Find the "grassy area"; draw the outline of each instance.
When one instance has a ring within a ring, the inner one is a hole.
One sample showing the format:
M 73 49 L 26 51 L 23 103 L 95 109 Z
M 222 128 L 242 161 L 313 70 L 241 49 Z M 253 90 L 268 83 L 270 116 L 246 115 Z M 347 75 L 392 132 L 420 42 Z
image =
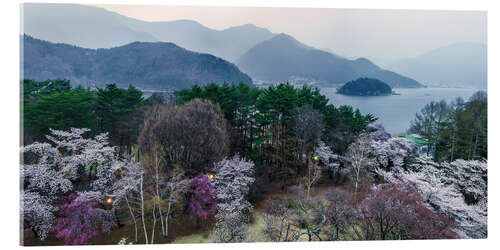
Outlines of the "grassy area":
M 266 240 L 264 237 L 264 226 L 265 228 L 263 213 L 256 211 L 252 216 L 252 222 L 249 228 L 249 236 L 248 240 L 251 242 L 265 242 Z M 211 231 L 209 232 L 205 232 L 194 234 L 188 236 L 180 237 L 173 241 L 172 243 L 177 244 L 200 243 L 211 243 L 212 241 L 211 235 Z
M 202 232 L 204 233 L 195 234 L 183 237 L 181 237 L 177 239 L 172 242 L 174 244 L 182 244 L 201 243 L 211 243 L 212 241 L 211 236 L 211 232 Z
M 249 241 L 254 242 L 263 242 L 268 241 L 264 236 L 264 232 L 265 224 L 263 214 L 260 212 L 256 211 L 252 216 L 253 216 L 252 220 L 253 220 L 252 224 L 250 225 L 249 232 Z
M 200 223 L 186 215 L 178 215 L 175 219 L 171 219 L 169 223 L 169 237 L 161 237 L 161 225 L 159 221 L 156 223 L 154 244 L 176 243 L 198 243 L 202 239 L 206 238 L 207 242 L 211 242 L 210 235 L 210 231 L 214 224 L 214 220 L 211 220 Z M 127 224 L 115 228 L 109 233 L 102 234 L 92 238 L 91 243 L 93 245 L 116 245 L 123 237 L 127 238 L 127 243 L 135 238 L 135 226 L 129 222 Z M 27 230 L 24 239 L 24 245 L 31 246 L 46 246 L 63 245 L 64 243 L 55 237 L 54 233 L 50 233 L 47 239 L 42 241 L 34 237 L 34 235 Z M 141 220 L 138 220 L 138 244 L 145 244 L 143 227 L 142 226 Z M 146 222 L 149 242 L 151 239 L 152 221 Z

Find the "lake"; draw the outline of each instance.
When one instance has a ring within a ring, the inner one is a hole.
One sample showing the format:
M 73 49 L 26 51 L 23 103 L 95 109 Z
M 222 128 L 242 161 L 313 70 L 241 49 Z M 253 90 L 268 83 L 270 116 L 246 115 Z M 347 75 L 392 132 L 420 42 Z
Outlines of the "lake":
M 393 135 L 405 132 L 409 127 L 411 122 L 414 118 L 416 113 L 420 111 L 425 105 L 432 101 L 438 101 L 444 99 L 449 103 L 458 97 L 462 97 L 466 102 L 472 95 L 477 90 L 473 89 L 451 88 L 430 88 L 408 89 L 392 89 L 400 95 L 366 97 L 352 96 L 348 96 L 337 94 L 335 88 L 322 88 L 321 91 L 326 97 L 330 99 L 330 102 L 336 106 L 343 105 L 349 105 L 360 110 L 363 114 L 370 113 L 379 118 L 375 123 L 382 123 L 387 131 Z

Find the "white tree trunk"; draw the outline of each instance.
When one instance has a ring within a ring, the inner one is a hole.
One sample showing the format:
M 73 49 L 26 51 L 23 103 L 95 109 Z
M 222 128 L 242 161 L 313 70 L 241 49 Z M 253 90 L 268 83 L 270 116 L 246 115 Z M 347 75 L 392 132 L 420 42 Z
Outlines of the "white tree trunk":
M 168 200 L 168 205 L 167 212 L 165 218 L 165 236 L 168 236 L 168 223 L 169 215 L 171 210 L 172 196 L 172 192 L 171 190 Z
M 141 211 L 142 221 L 144 233 L 145 240 L 146 244 L 149 244 L 148 241 L 147 231 L 145 223 L 144 210 L 144 201 L 143 184 L 143 176 L 141 175 L 140 181 L 140 185 L 141 203 Z
M 156 181 L 156 191 L 158 199 L 158 206 L 160 221 L 161 221 L 162 235 L 165 236 L 164 224 L 162 215 L 162 211 L 160 201 L 159 183 L 159 173 L 158 167 L 159 169 L 158 163 L 157 154 L 155 154 L 155 163 Z
M 151 240 L 151 244 L 154 244 L 154 236 L 155 232 L 156 218 L 155 210 L 156 208 L 156 203 L 154 203 L 153 206 L 152 210 L 153 214 L 153 220 L 152 231 Z
M 125 199 L 130 212 L 132 218 L 134 223 L 135 231 L 135 241 L 137 244 L 138 238 L 138 233 L 137 222 L 135 216 L 128 200 L 127 195 L 125 195 Z

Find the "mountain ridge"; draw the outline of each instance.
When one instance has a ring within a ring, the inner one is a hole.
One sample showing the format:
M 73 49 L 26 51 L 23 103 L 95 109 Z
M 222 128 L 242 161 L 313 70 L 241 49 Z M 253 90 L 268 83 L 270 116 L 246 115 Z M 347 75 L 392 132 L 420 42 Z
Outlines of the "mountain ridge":
M 471 87 L 487 89 L 487 45 L 482 43 L 460 42 L 440 47 L 423 53 L 415 57 L 397 60 L 387 64 L 387 68 L 400 72 L 427 84 L 432 85 L 452 87 Z
M 359 58 L 355 60 L 350 60 L 332 53 L 316 49 L 301 43 L 291 36 L 282 33 L 275 36 L 256 45 L 249 50 L 236 61 L 236 65 L 243 71 L 250 75 L 254 80 L 269 81 L 287 81 L 293 77 L 299 77 L 315 79 L 324 82 L 328 85 L 344 84 L 349 81 L 362 77 L 376 78 L 387 83 L 393 88 L 416 88 L 424 86 L 415 80 L 381 68 L 365 58 Z
M 142 88 L 150 88 L 160 90 L 180 89 L 190 87 L 196 84 L 203 85 L 213 82 L 220 84 L 225 82 L 235 84 L 243 82 L 252 86 L 252 79 L 247 75 L 243 73 L 233 64 L 213 55 L 190 51 L 173 43 L 157 42 L 134 42 L 129 44 L 108 49 L 90 49 L 62 43 L 52 43 L 25 35 L 21 37 L 23 50 L 21 61 L 24 77 L 39 80 L 62 78 L 69 79 L 73 85 L 79 85 L 95 87 L 100 87 L 110 83 L 115 83 L 119 86 L 126 87 L 132 85 Z
M 212 29 L 192 20 L 182 20 L 150 22 L 132 18 L 98 7 L 75 4 L 52 4 L 24 3 L 22 8 L 23 16 L 23 33 L 34 37 L 53 42 L 66 43 L 86 48 L 110 48 L 124 45 L 135 41 L 152 42 L 156 41 L 171 42 L 184 48 L 202 53 L 209 53 L 228 60 L 233 61 L 254 45 L 273 36 L 269 30 L 250 24 L 231 27 L 221 30 Z

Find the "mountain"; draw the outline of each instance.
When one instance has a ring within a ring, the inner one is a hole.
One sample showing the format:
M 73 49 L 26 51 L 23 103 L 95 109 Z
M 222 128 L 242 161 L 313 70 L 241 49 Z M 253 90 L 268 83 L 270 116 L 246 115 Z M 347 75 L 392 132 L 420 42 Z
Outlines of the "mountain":
M 24 33 L 47 41 L 65 43 L 87 48 L 109 48 L 124 45 L 136 41 L 151 42 L 156 41 L 171 42 L 187 49 L 199 52 L 212 54 L 230 61 L 234 61 L 256 44 L 270 38 L 274 35 L 269 30 L 249 24 L 221 30 L 210 29 L 194 21 L 184 20 L 161 22 L 147 22 L 131 18 L 97 7 L 72 4 L 52 4 L 24 3 L 23 8 L 23 23 Z
M 269 30 L 249 24 L 229 28 L 222 30 L 216 30 L 208 28 L 194 21 L 188 20 L 177 20 L 179 21 L 144 23 L 134 23 L 129 26 L 139 30 L 143 30 L 150 33 L 162 41 L 169 41 L 191 50 L 201 52 L 213 54 L 233 62 L 249 49 L 259 43 L 272 37 L 273 35 Z
M 100 87 L 110 83 L 115 83 L 119 86 L 126 87 L 132 85 L 142 88 L 160 90 L 166 90 L 187 88 L 196 84 L 203 85 L 213 82 L 221 84 L 225 82 L 232 83 L 243 83 L 252 84 L 252 79 L 242 72 L 233 64 L 222 59 L 209 54 L 205 54 L 189 51 L 172 43 L 156 42 L 136 42 L 126 45 L 109 49 L 88 49 L 66 44 L 57 44 L 33 38 L 29 36 L 22 36 L 22 46 L 21 65 L 23 65 L 23 77 L 38 80 L 61 78 L 69 79 L 73 85 L 92 86 Z
M 135 41 L 152 42 L 159 40 L 149 33 L 132 29 L 127 23 L 134 21 L 129 18 L 106 10 L 102 8 L 72 4 L 27 3 L 22 5 L 22 33 L 45 40 L 58 43 L 65 43 L 87 48 L 109 48 L 124 45 Z
M 249 74 L 254 80 L 269 81 L 286 81 L 292 78 L 309 78 L 322 82 L 327 85 L 340 84 L 362 77 L 376 78 L 388 84 L 394 88 L 414 88 L 423 87 L 423 85 L 412 79 L 387 70 L 382 69 L 367 59 L 361 58 L 354 60 L 350 60 L 331 53 L 316 49 L 303 44 L 286 34 L 278 34 L 272 38 L 262 42 L 253 47 L 235 62 L 241 70 Z
M 392 91 L 391 87 L 387 84 L 377 79 L 367 78 L 359 78 L 348 82 L 338 89 L 337 93 L 346 95 L 361 96 L 374 96 L 391 95 Z
M 487 89 L 487 46 L 483 44 L 473 43 L 456 43 L 451 45 L 435 49 L 416 57 L 398 60 L 387 65 L 388 68 L 395 71 L 409 76 L 426 84 L 433 85 L 442 85 L 452 87 L 470 87 L 483 89 Z

